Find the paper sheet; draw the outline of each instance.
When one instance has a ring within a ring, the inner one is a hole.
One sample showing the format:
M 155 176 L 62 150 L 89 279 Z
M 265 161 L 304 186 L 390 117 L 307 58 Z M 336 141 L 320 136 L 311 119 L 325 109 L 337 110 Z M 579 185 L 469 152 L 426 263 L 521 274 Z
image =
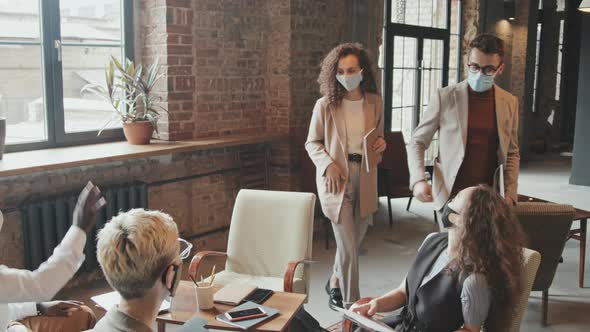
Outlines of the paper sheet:
M 119 304 L 121 297 L 119 293 L 115 291 L 108 293 L 91 297 L 91 301 L 92 300 L 99 306 L 106 310 L 108 310 L 114 306 Z M 160 307 L 160 312 L 170 310 L 170 303 L 168 300 L 164 300 Z
M 363 157 L 364 163 L 367 173 L 372 169 L 376 169 L 377 162 L 379 158 L 379 154 L 373 151 L 372 146 L 379 136 L 377 131 L 374 127 L 364 136 L 363 141 Z
M 336 308 L 338 312 L 342 313 L 346 318 L 356 323 L 362 327 L 369 330 L 377 332 L 395 332 L 397 331 L 380 321 L 374 320 L 370 318 L 361 315 L 353 312 L 350 310 L 345 310 L 340 308 Z

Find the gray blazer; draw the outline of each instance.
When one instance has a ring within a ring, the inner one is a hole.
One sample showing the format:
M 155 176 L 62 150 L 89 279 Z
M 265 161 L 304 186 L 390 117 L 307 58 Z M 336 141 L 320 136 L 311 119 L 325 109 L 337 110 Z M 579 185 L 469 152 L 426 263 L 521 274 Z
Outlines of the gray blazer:
M 456 177 L 464 158 L 467 137 L 468 115 L 468 84 L 466 80 L 460 83 L 439 89 L 430 99 L 430 103 L 413 135 L 411 140 L 407 147 L 410 176 L 410 190 L 418 182 L 425 179 L 424 155 L 431 142 L 434 134 L 439 130 L 439 151 L 438 156 L 434 162 L 433 197 L 436 209 L 440 209 L 448 199 L 453 187 Z M 494 84 L 495 92 L 495 107 L 499 140 L 498 157 L 499 163 L 504 165 L 504 172 L 505 194 L 516 202 L 520 159 L 518 140 L 519 117 L 518 104 L 518 98 Z

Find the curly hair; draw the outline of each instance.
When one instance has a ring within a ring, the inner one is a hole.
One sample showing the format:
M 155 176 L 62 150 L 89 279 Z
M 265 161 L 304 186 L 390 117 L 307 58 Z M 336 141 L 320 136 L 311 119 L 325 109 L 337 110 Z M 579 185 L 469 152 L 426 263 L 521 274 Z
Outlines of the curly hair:
M 327 98 L 330 105 L 338 106 L 348 91 L 337 81 L 336 77 L 338 66 L 338 61 L 342 58 L 349 55 L 355 55 L 359 61 L 359 66 L 363 71 L 363 78 L 360 84 L 361 92 L 377 93 L 377 87 L 373 70 L 373 65 L 368 52 L 361 44 L 355 43 L 345 43 L 337 46 L 328 53 L 321 63 L 321 70 L 317 81 L 320 86 L 320 93 Z
M 476 48 L 482 52 L 486 54 L 498 54 L 500 58 L 504 58 L 505 52 L 504 41 L 495 35 L 487 33 L 483 33 L 475 37 L 469 44 L 469 50 Z
M 488 186 L 480 185 L 474 190 L 463 214 L 464 227 L 460 236 L 461 239 L 456 258 L 451 265 L 457 268 L 462 272 L 476 272 L 484 275 L 491 290 L 492 300 L 488 318 L 484 324 L 485 331 L 506 331 L 505 323 L 508 319 L 498 319 L 498 317 L 513 317 L 515 310 L 517 297 L 523 287 L 522 282 L 523 265 L 522 246 L 525 242 L 524 234 L 520 225 L 510 208 L 503 198 Z

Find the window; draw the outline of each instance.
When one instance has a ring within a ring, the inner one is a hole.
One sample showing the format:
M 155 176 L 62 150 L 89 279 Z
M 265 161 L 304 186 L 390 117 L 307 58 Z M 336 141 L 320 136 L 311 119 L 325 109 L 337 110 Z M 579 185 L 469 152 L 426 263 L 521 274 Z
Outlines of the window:
M 58 1 L 26 0 L 16 1 L 0 0 L 0 116 L 7 118 L 7 151 L 19 151 L 67 145 L 82 144 L 122 138 L 121 123 L 113 123 L 97 138 L 97 133 L 113 115 L 108 103 L 101 98 L 82 91 L 85 84 L 104 84 L 104 69 L 111 56 L 121 59 L 133 59 L 132 0 L 62 0 Z
M 447 25 L 447 2 L 438 0 L 390 0 L 392 3 L 391 22 L 394 23 L 420 26 L 424 27 L 439 28 L 446 29 Z
M 557 55 L 558 57 L 557 61 L 556 76 L 555 100 L 559 101 L 560 99 L 560 92 L 561 82 L 562 74 L 561 76 L 562 66 L 563 43 L 564 35 L 564 19 L 560 20 L 559 40 L 558 51 Z
M 387 13 L 391 16 L 386 28 L 386 42 L 390 44 L 388 48 L 390 63 L 386 63 L 384 74 L 385 81 L 384 98 L 386 130 L 401 131 L 407 143 L 411 137 L 429 103 L 429 99 L 437 89 L 447 85 L 457 83 L 460 79 L 462 14 L 461 1 L 455 0 L 442 1 L 426 0 L 389 0 Z M 435 134 L 425 159 L 430 160 L 435 158 L 438 148 L 438 134 Z
M 456 84 L 461 81 L 461 45 L 462 23 L 462 1 L 451 1 L 451 13 L 450 32 L 449 65 L 448 85 Z
M 537 99 L 538 82 L 539 70 L 540 48 L 540 44 L 542 28 L 542 24 L 538 22 L 537 27 L 536 43 L 535 64 L 534 78 L 533 93 L 533 99 L 532 112 L 536 112 L 537 107 L 538 107 L 537 103 L 538 103 Z

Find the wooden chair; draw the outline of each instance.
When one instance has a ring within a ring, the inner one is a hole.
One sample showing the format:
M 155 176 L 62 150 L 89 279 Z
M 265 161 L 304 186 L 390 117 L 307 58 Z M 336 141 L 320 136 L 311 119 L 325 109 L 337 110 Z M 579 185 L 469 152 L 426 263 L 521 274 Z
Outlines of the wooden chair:
M 532 291 L 542 291 L 542 321 L 543 325 L 547 325 L 548 315 L 548 290 L 551 285 L 573 221 L 575 210 L 572 206 L 566 205 L 547 203 L 530 203 L 518 203 L 514 209 L 514 211 L 528 239 L 528 247 L 533 250 L 538 251 L 541 255 L 541 262 L 532 289 Z
M 378 171 L 378 193 L 380 197 L 386 196 L 388 202 L 389 222 L 391 227 L 393 224 L 393 220 L 391 203 L 391 199 L 396 198 L 409 198 L 406 209 L 408 212 L 413 198 L 413 194 L 409 187 L 409 180 L 410 176 L 407 161 L 407 155 L 405 142 L 402 132 L 387 132 L 384 137 L 387 147 Z

